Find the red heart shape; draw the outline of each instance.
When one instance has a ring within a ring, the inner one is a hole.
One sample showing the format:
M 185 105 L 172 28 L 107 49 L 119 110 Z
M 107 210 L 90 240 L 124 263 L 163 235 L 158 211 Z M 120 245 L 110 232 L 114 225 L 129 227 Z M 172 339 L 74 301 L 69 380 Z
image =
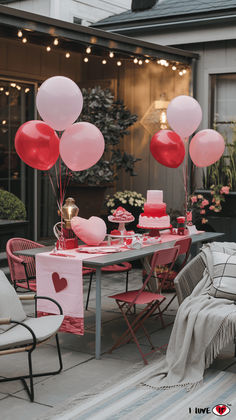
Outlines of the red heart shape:
M 155 133 L 151 140 L 150 146 L 150 150 L 153 157 L 161 164 L 168 167 L 173 168 L 177 168 L 183 162 L 185 154 L 185 147 L 183 142 L 180 136 L 176 133 L 170 130 L 160 130 L 159 132 Z
M 57 293 L 65 289 L 66 288 L 68 284 L 66 279 L 64 278 L 60 278 L 59 274 L 55 272 L 53 273 L 52 274 L 52 279 L 53 283 L 56 293 Z
M 216 405 L 216 410 L 221 416 L 226 410 L 226 406 L 222 405 L 218 405 L 217 407 Z

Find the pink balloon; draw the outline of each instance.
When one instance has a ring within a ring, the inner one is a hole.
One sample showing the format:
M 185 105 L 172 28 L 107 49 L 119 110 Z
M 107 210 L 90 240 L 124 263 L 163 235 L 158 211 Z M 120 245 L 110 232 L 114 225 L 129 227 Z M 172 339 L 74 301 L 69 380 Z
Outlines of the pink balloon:
M 200 106 L 198 102 L 193 98 L 189 96 L 182 95 L 173 99 L 169 104 L 167 110 L 167 116 L 168 122 L 172 129 L 183 138 L 189 137 L 198 127 L 200 125 L 202 118 L 202 111 Z
M 89 168 L 95 164 L 101 157 L 104 151 L 105 144 L 103 136 L 100 130 L 94 125 L 90 123 L 86 122 L 82 122 L 71 125 L 67 130 L 65 130 L 61 138 L 60 145 L 60 153 L 61 157 L 68 168 L 74 171 L 81 171 Z
M 36 101 L 36 105 L 41 118 L 55 130 L 62 131 L 71 125 L 80 115 L 83 105 L 83 97 L 81 91 L 74 81 L 64 76 L 56 76 L 48 79 L 42 83 L 37 94 Z
M 211 165 L 217 161 L 221 157 L 223 153 L 225 148 L 225 144 L 224 139 L 217 131 L 210 129 L 204 129 L 206 130 L 199 131 L 193 138 L 190 143 L 189 152 L 192 160 L 194 164 L 198 167 L 206 167 Z

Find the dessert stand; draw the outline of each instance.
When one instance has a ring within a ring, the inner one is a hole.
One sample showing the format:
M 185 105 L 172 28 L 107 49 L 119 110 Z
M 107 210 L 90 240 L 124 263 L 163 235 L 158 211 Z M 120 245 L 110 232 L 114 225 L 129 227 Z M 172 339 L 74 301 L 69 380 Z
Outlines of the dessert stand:
M 155 228 L 153 227 L 148 227 L 137 225 L 138 228 L 142 229 L 147 230 L 149 231 L 147 235 L 147 236 L 154 237 L 160 237 L 160 231 L 163 230 L 170 229 L 170 230 L 172 234 L 172 225 L 170 225 L 166 227 Z
M 109 217 L 108 215 L 108 220 L 113 223 L 117 223 L 118 224 L 118 228 L 117 229 L 120 233 L 120 235 L 107 234 L 108 240 L 108 245 L 112 244 L 111 243 L 111 239 L 115 239 L 119 240 L 119 242 L 123 244 L 124 243 L 124 239 L 131 239 L 134 237 L 139 237 L 140 235 L 141 234 L 126 235 L 125 232 L 126 232 L 125 225 L 134 221 L 135 219 L 132 215 L 132 219 L 126 221 L 117 219 L 110 215 Z

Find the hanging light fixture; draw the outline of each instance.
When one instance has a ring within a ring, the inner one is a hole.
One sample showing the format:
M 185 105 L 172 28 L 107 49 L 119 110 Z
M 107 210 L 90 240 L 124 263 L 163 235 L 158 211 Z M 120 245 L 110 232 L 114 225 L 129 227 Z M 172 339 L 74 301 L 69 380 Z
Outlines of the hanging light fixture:
M 68 51 L 65 55 L 65 56 L 67 59 L 70 58 L 70 53 Z
M 51 51 L 51 47 L 49 46 L 47 46 L 46 49 L 47 52 L 50 52 Z
M 117 62 L 117 66 L 121 66 L 122 64 L 122 63 L 119 59 Z
M 109 56 L 110 58 L 114 58 L 114 52 L 110 51 Z
M 82 60 L 86 63 L 89 61 L 88 57 L 86 57 Z
M 17 36 L 20 38 L 24 35 L 23 34 L 21 30 L 18 30 Z
M 91 53 L 91 47 L 89 45 L 86 49 L 86 53 L 89 54 Z
M 104 65 L 107 63 L 106 59 L 103 59 L 102 62 L 103 66 Z
M 25 36 L 23 39 L 22 37 L 22 42 L 25 43 L 27 43 L 27 38 Z
M 56 47 L 59 43 L 59 42 L 58 38 L 55 38 L 53 42 L 53 43 Z

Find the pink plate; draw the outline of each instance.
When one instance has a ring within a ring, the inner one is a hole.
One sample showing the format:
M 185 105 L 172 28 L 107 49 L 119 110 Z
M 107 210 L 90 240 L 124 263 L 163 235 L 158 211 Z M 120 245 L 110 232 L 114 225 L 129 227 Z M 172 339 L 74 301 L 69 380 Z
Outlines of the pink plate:
M 75 251 L 79 252 L 94 253 L 92 254 L 103 253 L 112 253 L 119 252 L 121 251 L 120 247 L 107 246 L 95 247 L 88 247 L 84 246 L 80 247 Z

